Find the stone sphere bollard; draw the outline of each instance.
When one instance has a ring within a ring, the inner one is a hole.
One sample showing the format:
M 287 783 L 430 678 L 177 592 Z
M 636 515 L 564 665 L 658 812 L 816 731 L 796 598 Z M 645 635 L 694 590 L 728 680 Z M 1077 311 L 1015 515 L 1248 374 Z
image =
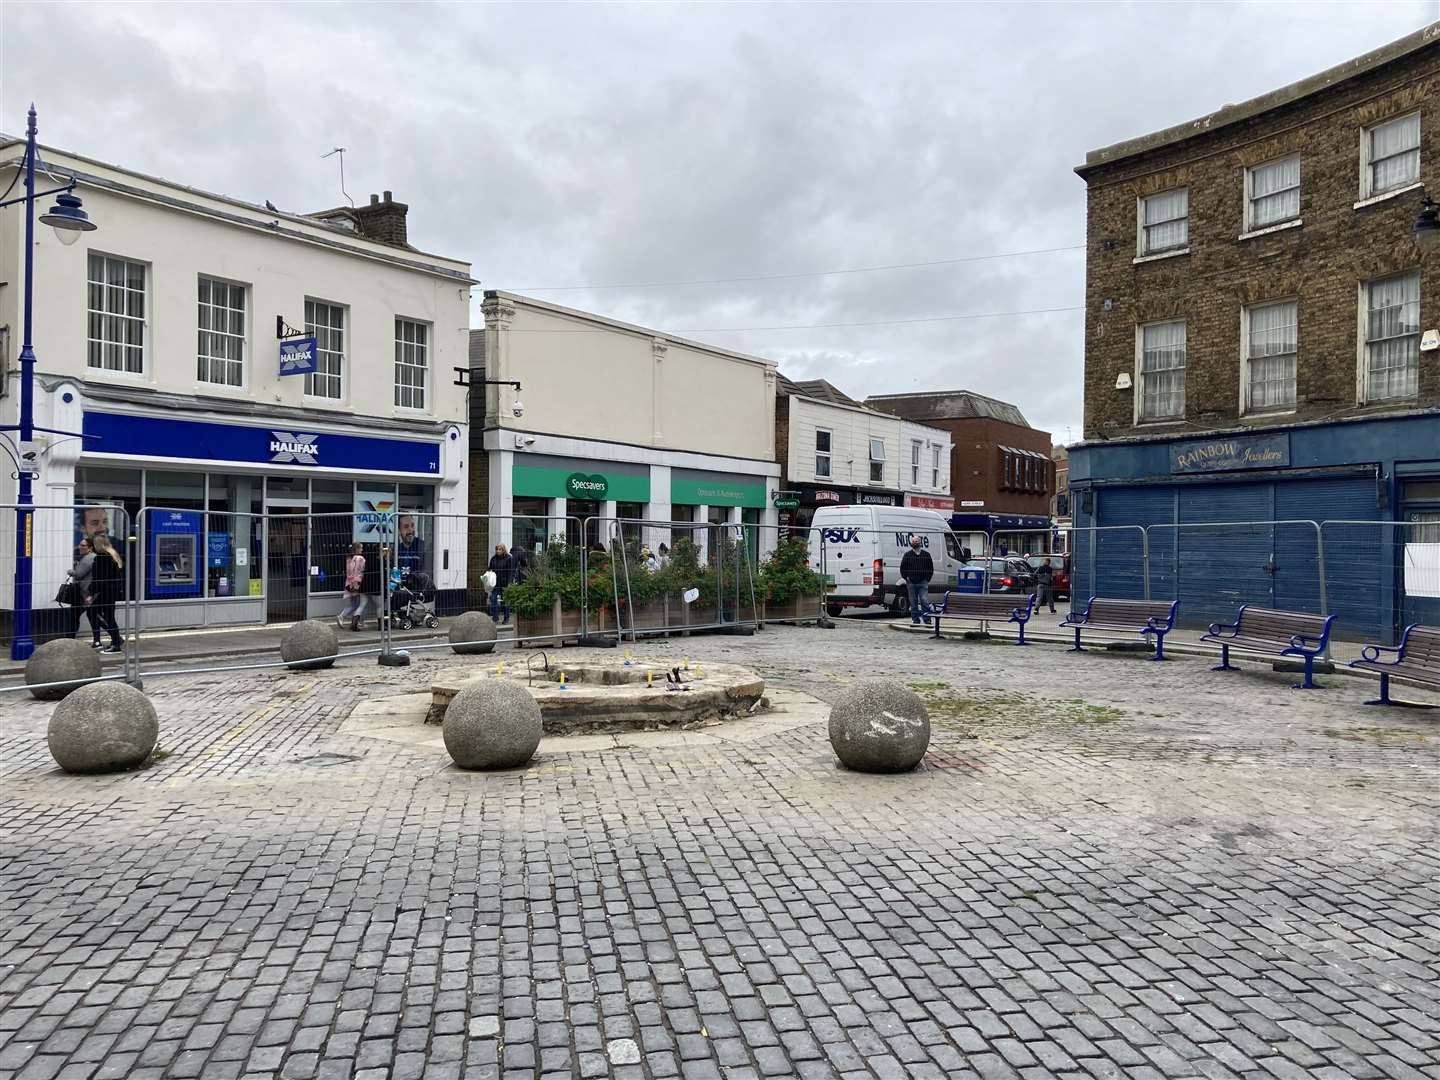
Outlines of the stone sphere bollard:
M 538 704 L 525 688 L 517 684 L 500 680 L 482 680 L 463 686 L 450 703 L 443 718 L 443 737 L 446 748 L 458 766 L 465 769 L 518 768 L 528 762 L 536 751 L 542 734 L 542 714 Z
M 861 772 L 899 772 L 915 769 L 927 750 L 930 737 L 928 711 L 922 699 L 907 687 L 893 681 L 876 679 L 862 681 L 848 688 L 832 706 L 829 722 L 829 734 L 832 747 L 843 766 Z
M 25 664 L 25 680 L 28 685 L 63 682 L 67 685 L 31 689 L 32 696 L 41 700 L 59 700 L 86 683 L 101 676 L 101 662 L 98 652 L 79 640 L 64 638 L 50 641 L 38 647 Z
M 338 640 L 333 629 L 329 624 L 316 620 L 306 620 L 293 625 L 284 633 L 281 643 L 281 657 L 291 670 L 313 670 L 331 667 L 339 651 Z
M 486 654 L 494 650 L 497 633 L 495 623 L 488 614 L 474 611 L 467 611 L 456 618 L 451 625 L 448 636 L 454 653 L 464 655 Z
M 52 756 L 63 770 L 73 773 L 95 773 L 124 769 L 142 764 L 153 753 L 158 737 L 158 720 L 153 706 L 141 691 L 118 681 L 90 683 L 71 693 L 55 707 L 48 725 L 48 745 Z

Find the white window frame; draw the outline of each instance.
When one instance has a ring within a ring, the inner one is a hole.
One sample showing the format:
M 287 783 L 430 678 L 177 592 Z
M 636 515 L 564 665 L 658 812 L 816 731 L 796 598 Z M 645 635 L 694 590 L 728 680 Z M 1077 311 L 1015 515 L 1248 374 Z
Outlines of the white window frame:
M 1303 171 L 1300 167 L 1301 163 L 1301 155 L 1297 153 L 1265 161 L 1244 170 L 1244 231 L 1248 233 L 1253 231 L 1275 229 L 1301 220 L 1300 197 L 1303 181 Z M 1285 188 L 1278 192 L 1273 192 L 1261 198 L 1271 198 L 1286 191 L 1295 190 L 1297 193 L 1295 213 L 1289 217 L 1260 224 L 1255 219 L 1254 211 L 1256 198 L 1253 192 L 1253 178 L 1256 171 L 1272 166 L 1282 164 L 1294 160 L 1297 164 L 1297 180 L 1293 189 Z
M 1179 370 L 1188 371 L 1188 320 L 1184 318 L 1156 320 L 1136 325 L 1134 372 L 1134 422 L 1136 426 L 1154 424 L 1172 424 L 1184 421 L 1187 398 L 1184 375 L 1182 377 L 1181 406 L 1180 413 L 1161 417 L 1148 417 L 1144 415 L 1144 375 L 1143 366 L 1144 344 L 1144 331 L 1150 327 L 1179 324 L 1186 327 L 1185 365 Z
M 1274 415 L 1296 412 L 1298 399 L 1298 374 L 1299 370 L 1298 355 L 1299 340 L 1298 319 L 1298 297 L 1290 297 L 1263 301 L 1241 307 L 1241 355 L 1239 396 L 1241 415 Z M 1294 380 L 1291 403 L 1275 406 L 1254 406 L 1251 402 L 1251 313 L 1256 310 L 1290 304 L 1295 310 L 1296 344 Z
M 430 404 L 430 350 L 433 337 L 431 323 L 396 315 L 395 320 L 394 362 L 393 373 L 393 398 L 395 408 L 414 413 L 428 412 Z M 418 382 L 405 382 L 402 378 L 408 372 L 418 372 Z M 414 340 L 407 340 L 403 335 L 406 327 L 414 330 Z M 402 401 L 407 391 L 411 392 L 411 402 Z M 414 392 L 418 390 L 418 404 L 414 404 Z
M 885 448 L 883 437 L 870 436 L 869 441 L 869 482 L 873 484 L 884 483 Z M 877 476 L 877 465 L 879 467 Z
M 931 488 L 937 491 L 941 489 L 941 460 L 942 448 L 937 445 L 932 445 L 932 479 Z
M 204 386 L 216 386 L 242 390 L 247 386 L 249 311 L 249 288 L 246 284 L 202 273 L 197 276 L 197 383 Z M 209 351 L 205 345 L 207 337 L 233 343 L 238 347 L 238 358 Z M 214 303 L 214 286 L 220 286 L 227 290 L 238 290 L 240 308 Z M 217 311 L 229 317 L 238 314 L 240 331 L 237 335 L 228 325 L 225 329 L 215 329 L 214 322 Z M 212 377 L 218 364 L 227 371 L 234 368 L 238 381 L 218 380 Z M 207 282 L 211 288 L 211 298 L 207 301 L 201 297 L 201 290 Z
M 817 479 L 833 479 L 833 430 L 816 427 L 815 432 L 815 449 L 814 474 Z M 820 437 L 823 433 L 826 438 L 827 449 L 821 451 L 820 446 Z M 825 467 L 823 473 L 820 466 L 823 459 Z
M 1364 200 L 1400 193 L 1422 184 L 1422 169 L 1421 152 L 1423 141 L 1423 127 L 1420 110 L 1391 117 L 1362 128 L 1360 140 L 1360 200 Z M 1379 128 L 1413 119 L 1417 128 L 1417 139 L 1415 147 L 1401 152 L 1407 154 L 1412 153 L 1416 154 L 1416 168 L 1414 177 L 1382 189 L 1376 189 L 1373 182 L 1375 162 L 1371 158 L 1372 133 Z
M 1370 395 L 1370 342 L 1369 334 L 1370 290 L 1374 285 L 1397 278 L 1409 276 L 1419 276 L 1421 272 L 1418 267 L 1395 274 L 1384 275 L 1360 283 L 1358 299 L 1358 326 L 1357 403 L 1363 405 L 1381 402 L 1395 402 L 1413 400 L 1416 395 L 1405 395 L 1377 398 Z M 1413 335 L 1398 335 L 1416 338 L 1416 378 L 1418 390 L 1420 359 L 1419 345 L 1423 315 L 1419 310 L 1417 301 L 1417 328 Z M 1421 296 L 1423 300 L 1423 278 Z
M 151 268 L 149 263 L 92 250 L 87 252 L 86 269 L 87 332 L 86 374 L 133 379 L 144 379 L 148 374 L 149 324 Z M 92 262 L 95 258 L 101 260 L 102 280 L 114 262 L 125 268 L 138 267 L 143 281 L 138 291 L 128 285 L 128 269 L 119 285 L 108 284 L 106 280 L 96 281 L 92 276 Z M 111 367 L 105 361 L 106 348 L 119 349 L 120 367 Z M 101 290 L 101 308 L 93 307 L 91 293 L 96 286 Z M 130 314 L 131 298 L 138 292 L 140 315 Z M 139 336 L 138 343 L 126 340 L 125 327 Z M 92 334 L 92 321 L 99 318 L 100 334 L 98 338 Z M 138 355 L 138 370 L 129 367 L 131 355 Z M 98 345 L 100 364 L 92 363 L 92 353 Z M 113 338 L 107 335 L 112 331 L 120 332 Z M 115 301 L 119 301 L 119 307 L 112 310 Z
M 1156 257 L 1182 253 L 1189 250 L 1190 242 L 1189 227 L 1190 205 L 1188 185 L 1182 185 L 1141 196 L 1137 200 L 1137 257 L 1142 258 Z M 1173 194 L 1184 190 L 1186 197 L 1186 206 L 1183 218 L 1172 218 L 1146 225 L 1146 205 L 1149 200 Z M 1185 238 L 1183 242 L 1162 248 L 1150 248 L 1148 241 L 1148 229 L 1172 221 L 1185 221 Z
M 346 336 L 349 331 L 348 306 L 331 301 L 307 296 L 305 300 L 305 326 L 307 335 L 316 337 L 316 373 L 304 375 L 304 397 L 310 400 L 322 402 L 342 403 L 346 401 L 347 386 L 346 373 Z M 323 326 L 314 320 L 321 307 L 341 313 L 338 328 L 327 322 Z M 333 395 L 316 393 L 317 378 L 335 379 L 338 387 L 338 393 Z M 338 356 L 338 371 L 332 372 L 319 370 L 322 359 L 328 356 Z M 332 349 L 334 342 L 331 334 L 339 333 L 339 350 Z

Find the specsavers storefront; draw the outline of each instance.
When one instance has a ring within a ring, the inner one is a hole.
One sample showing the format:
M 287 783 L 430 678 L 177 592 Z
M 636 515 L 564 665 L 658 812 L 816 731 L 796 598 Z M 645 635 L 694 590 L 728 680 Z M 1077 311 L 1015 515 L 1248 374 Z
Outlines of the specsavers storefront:
M 144 626 L 152 628 L 249 624 L 327 616 L 341 608 L 346 553 L 358 541 L 370 557 L 367 591 L 379 596 L 379 545 L 394 545 L 441 590 L 463 590 L 466 540 L 464 490 L 460 481 L 467 444 L 463 428 L 453 424 L 417 424 L 413 435 L 390 423 L 340 425 L 290 417 L 241 422 L 216 416 L 162 415 L 119 410 L 104 403 L 83 409 L 84 447 L 73 466 L 73 501 L 78 504 L 122 508 L 137 543 L 131 548 L 130 589 L 145 600 Z
M 625 522 L 691 522 L 703 524 L 773 524 L 774 510 L 767 510 L 769 496 L 779 476 L 777 463 L 676 453 L 650 453 L 664 462 L 609 460 L 523 452 L 490 453 L 491 512 L 501 516 L 491 528 L 496 541 L 538 552 L 550 538 L 564 535 L 567 544 L 604 545 Z M 652 546 L 671 540 L 672 528 L 634 526 Z M 774 545 L 763 535 L 757 536 L 757 549 L 767 550 Z M 688 462 L 697 460 L 725 468 L 691 468 Z M 613 452 L 631 448 L 605 447 Z

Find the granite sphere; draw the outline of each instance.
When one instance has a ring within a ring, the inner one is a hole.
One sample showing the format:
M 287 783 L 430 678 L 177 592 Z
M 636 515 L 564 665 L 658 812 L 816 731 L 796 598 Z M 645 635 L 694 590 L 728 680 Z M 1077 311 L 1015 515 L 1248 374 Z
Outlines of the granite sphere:
M 497 635 L 496 627 L 492 618 L 487 614 L 475 611 L 468 611 L 455 618 L 451 625 L 448 637 L 454 652 L 463 655 L 487 654 L 493 651 Z
M 101 661 L 97 651 L 81 640 L 63 638 L 46 642 L 37 648 L 25 664 L 25 682 L 31 686 L 48 683 L 64 683 L 65 685 L 30 689 L 33 697 L 42 700 L 59 700 L 89 681 L 101 676 Z
M 519 767 L 527 763 L 536 752 L 542 733 L 542 715 L 539 705 L 523 686 L 503 680 L 481 680 L 462 687 L 446 709 L 443 722 L 443 737 L 446 748 L 457 765 L 465 769 L 494 769 Z
M 875 679 L 858 682 L 846 690 L 832 706 L 829 722 L 829 734 L 832 747 L 843 766 L 857 771 L 882 773 L 907 771 L 917 767 L 927 750 L 930 737 L 928 710 L 920 697 L 903 684 L 890 680 Z
M 291 670 L 311 670 L 331 667 L 339 651 L 338 639 L 332 626 L 318 620 L 306 620 L 294 624 L 284 633 L 281 643 L 281 657 Z
M 48 745 L 53 758 L 65 771 L 73 773 L 98 773 L 134 767 L 146 761 L 154 750 L 158 739 L 158 720 L 153 706 L 140 690 L 119 681 L 89 683 L 71 693 L 54 708 L 48 727 Z

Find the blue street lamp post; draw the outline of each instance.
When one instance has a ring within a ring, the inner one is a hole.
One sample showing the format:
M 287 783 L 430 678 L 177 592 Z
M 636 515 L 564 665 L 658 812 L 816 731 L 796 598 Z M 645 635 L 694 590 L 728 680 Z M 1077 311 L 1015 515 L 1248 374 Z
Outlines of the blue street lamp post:
M 33 446 L 35 431 L 71 436 L 77 434 L 34 426 L 33 391 L 35 359 L 33 337 L 34 208 L 37 199 L 58 193 L 57 204 L 40 218 L 41 222 L 52 226 L 63 243 L 72 244 L 80 232 L 95 230 L 74 192 L 77 181 L 72 177 L 67 184 L 41 192 L 35 190 L 37 151 L 37 117 L 33 103 L 28 114 L 26 151 L 24 161 L 25 195 L 0 203 L 0 208 L 25 203 L 25 247 L 23 303 L 23 341 L 20 358 L 19 424 L 0 427 L 0 432 L 18 432 L 16 531 L 16 553 L 14 583 L 14 630 L 11 653 L 13 660 L 27 660 L 35 648 L 32 634 L 34 486 L 38 456 Z

